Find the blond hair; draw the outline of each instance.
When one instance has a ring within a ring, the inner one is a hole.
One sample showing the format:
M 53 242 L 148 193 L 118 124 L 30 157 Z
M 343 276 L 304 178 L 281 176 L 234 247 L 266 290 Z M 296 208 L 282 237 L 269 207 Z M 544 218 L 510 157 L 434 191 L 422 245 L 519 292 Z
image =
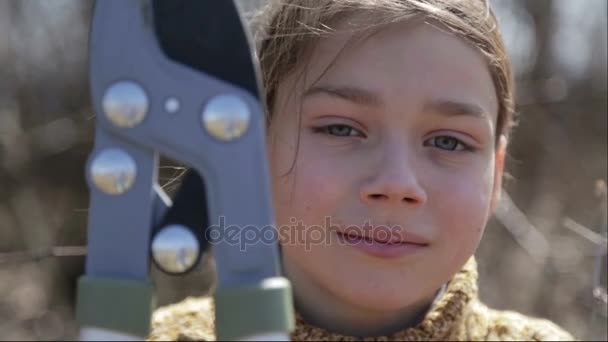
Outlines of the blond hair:
M 497 27 L 497 20 L 489 4 L 489 0 L 270 0 L 265 7 L 252 21 L 265 91 L 265 98 L 268 111 L 267 122 L 270 123 L 275 114 L 274 108 L 280 83 L 304 64 L 318 40 L 325 35 L 335 32 L 335 25 L 344 18 L 363 11 L 374 14 L 374 23 L 360 29 L 378 29 L 385 25 L 411 19 L 415 16 L 433 19 L 473 45 L 486 59 L 496 90 L 499 106 L 496 133 L 497 140 L 501 135 L 508 136 L 514 124 L 514 84 L 512 70 L 502 37 Z

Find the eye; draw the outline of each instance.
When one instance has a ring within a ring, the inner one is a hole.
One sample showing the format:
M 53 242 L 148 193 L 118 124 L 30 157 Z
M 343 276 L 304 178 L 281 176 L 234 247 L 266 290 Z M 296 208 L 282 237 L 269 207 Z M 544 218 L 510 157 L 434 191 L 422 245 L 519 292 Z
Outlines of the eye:
M 425 145 L 430 145 L 439 148 L 443 150 L 452 151 L 470 151 L 473 149 L 469 146 L 458 139 L 450 136 L 438 136 L 430 139 L 425 142 Z
M 321 133 L 339 137 L 360 136 L 364 135 L 358 130 L 350 126 L 343 124 L 331 124 L 333 125 L 328 125 L 320 127 L 314 128 L 314 133 Z

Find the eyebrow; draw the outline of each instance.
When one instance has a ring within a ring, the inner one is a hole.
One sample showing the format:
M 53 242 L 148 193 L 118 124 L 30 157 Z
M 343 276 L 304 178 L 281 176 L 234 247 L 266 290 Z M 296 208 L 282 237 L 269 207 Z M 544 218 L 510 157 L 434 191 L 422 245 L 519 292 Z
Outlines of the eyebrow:
M 339 98 L 360 105 L 375 107 L 379 107 L 382 103 L 380 97 L 376 94 L 370 91 L 361 88 L 345 86 L 318 85 L 312 87 L 305 92 L 303 97 L 305 98 L 315 96 L 321 94 Z
M 346 86 L 316 85 L 310 88 L 304 94 L 304 98 L 320 95 L 326 95 L 339 98 L 356 104 L 371 107 L 380 107 L 384 103 L 379 95 L 371 91 L 356 87 Z M 454 100 L 442 99 L 435 99 L 424 104 L 423 108 L 423 112 L 432 112 L 448 116 L 470 116 L 478 118 L 484 118 L 487 112 L 480 105 L 473 103 Z
M 447 116 L 470 116 L 478 118 L 485 118 L 487 112 L 480 105 L 473 103 L 456 101 L 452 100 L 435 100 L 425 104 L 424 111 L 441 113 Z

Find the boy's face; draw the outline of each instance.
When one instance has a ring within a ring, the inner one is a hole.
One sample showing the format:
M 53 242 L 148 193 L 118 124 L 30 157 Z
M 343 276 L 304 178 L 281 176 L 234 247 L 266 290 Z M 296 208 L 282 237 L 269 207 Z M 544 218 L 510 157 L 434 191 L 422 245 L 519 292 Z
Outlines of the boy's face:
M 497 147 L 495 139 L 498 104 L 492 79 L 485 62 L 479 53 L 463 41 L 431 25 L 419 23 L 396 25 L 346 49 L 336 57 L 349 35 L 323 40 L 314 52 L 305 76 L 301 79 L 289 78 L 280 87 L 274 122 L 270 130 L 269 148 L 277 224 L 281 229 L 284 269 L 294 283 L 296 297 L 305 298 L 312 293 L 328 295 L 335 300 L 367 310 L 382 311 L 397 310 L 428 299 L 459 270 L 476 250 L 500 188 L 504 151 L 504 140 Z M 360 246 L 349 245 L 338 237 L 349 228 L 355 235 L 404 241 L 415 234 L 419 240 L 417 245 L 405 243 L 388 246 L 378 242 L 371 244 L 357 238 L 350 241 Z M 301 123 L 296 119 L 301 105 Z M 324 72 L 335 57 L 335 63 Z M 295 169 L 289 171 L 295 158 Z

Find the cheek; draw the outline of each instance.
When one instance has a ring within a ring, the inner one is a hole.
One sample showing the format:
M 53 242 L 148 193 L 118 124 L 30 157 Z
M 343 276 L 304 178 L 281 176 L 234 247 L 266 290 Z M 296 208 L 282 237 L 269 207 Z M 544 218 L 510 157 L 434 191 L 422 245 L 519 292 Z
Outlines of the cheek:
M 307 225 L 322 225 L 326 216 L 335 214 L 348 191 L 348 175 L 352 173 L 352 168 L 345 167 L 330 156 L 325 156 L 307 145 L 306 141 L 301 141 L 295 162 L 296 155 L 293 148 L 287 144 L 277 146 L 271 150 L 271 167 L 275 213 L 279 225 L 290 223 L 293 218 L 300 220 Z
M 492 195 L 493 175 L 493 164 L 489 167 L 481 168 L 483 171 L 446 174 L 436 178 L 441 181 L 432 182 L 432 192 L 429 197 L 430 203 L 437 226 L 442 241 L 451 246 L 459 246 L 463 252 L 469 252 L 476 247 L 482 235 L 489 216 Z M 456 249 L 453 253 L 460 253 Z

